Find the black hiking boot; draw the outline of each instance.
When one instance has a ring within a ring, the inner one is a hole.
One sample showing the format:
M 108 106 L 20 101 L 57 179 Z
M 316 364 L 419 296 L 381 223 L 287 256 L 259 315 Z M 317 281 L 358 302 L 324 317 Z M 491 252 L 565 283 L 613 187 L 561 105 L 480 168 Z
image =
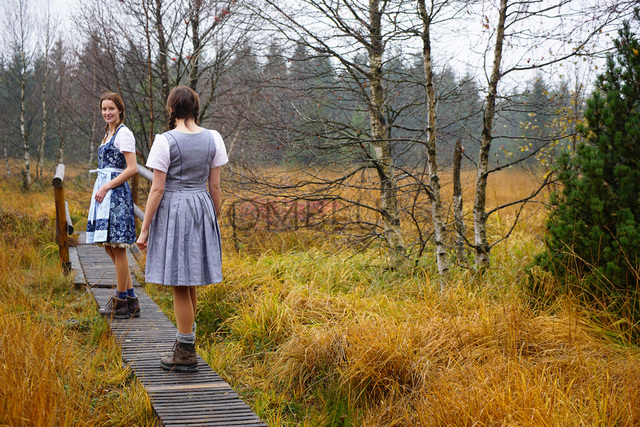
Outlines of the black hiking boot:
M 197 354 L 195 348 L 195 344 L 189 344 L 181 343 L 176 340 L 173 349 L 172 355 L 163 357 L 160 363 L 162 368 L 166 370 L 171 370 L 185 372 L 194 372 L 198 371 L 198 367 Z
M 127 303 L 129 315 L 131 317 L 140 317 L 140 307 L 138 297 L 133 297 L 127 296 Z
M 130 318 L 128 305 L 126 300 L 117 298 L 117 296 L 112 296 L 106 304 L 105 307 L 100 309 L 99 312 L 102 315 L 111 318 L 122 319 L 126 319 Z

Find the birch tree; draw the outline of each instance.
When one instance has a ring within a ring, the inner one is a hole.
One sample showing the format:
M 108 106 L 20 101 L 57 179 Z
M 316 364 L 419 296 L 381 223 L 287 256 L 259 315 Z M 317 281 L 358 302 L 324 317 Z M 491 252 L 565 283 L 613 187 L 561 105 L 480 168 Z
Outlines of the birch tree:
M 56 101 L 53 106 L 52 111 L 56 123 L 55 128 L 58 139 L 58 147 L 56 157 L 56 164 L 64 163 L 65 153 L 65 149 L 69 136 L 69 117 L 71 113 L 71 105 L 73 101 L 71 98 L 71 93 L 72 65 L 68 57 L 68 50 L 61 39 L 57 39 L 51 52 L 53 79 L 53 94 Z
M 45 146 L 47 135 L 48 118 L 47 91 L 50 72 L 50 54 L 53 43 L 53 35 L 56 31 L 56 25 L 51 16 L 50 11 L 50 5 L 47 0 L 44 7 L 45 8 L 40 19 L 42 27 L 42 32 L 44 36 L 41 40 L 42 64 L 42 78 L 41 87 L 42 109 L 42 123 L 40 141 L 37 152 L 37 161 L 36 180 L 40 180 L 43 176 L 45 152 Z
M 27 115 L 27 86 L 36 53 L 35 43 L 31 32 L 35 27 L 35 23 L 33 3 L 29 0 L 10 0 L 6 5 L 5 26 L 7 30 L 8 44 L 13 56 L 15 66 L 12 73 L 13 83 L 19 87 L 19 123 L 24 165 L 22 171 L 23 189 L 28 190 L 31 184 L 30 133 L 30 126 Z
M 509 75 L 548 68 L 572 57 L 581 56 L 594 48 L 594 40 L 603 28 L 615 20 L 619 20 L 625 12 L 618 7 L 609 8 L 606 2 L 572 2 L 568 0 L 549 2 L 500 0 L 495 11 L 481 15 L 488 34 L 491 48 L 484 57 L 492 63 L 486 74 L 486 94 L 484 102 L 483 122 L 477 161 L 477 169 L 473 210 L 474 247 L 477 268 L 482 271 L 490 266 L 490 248 L 503 240 L 514 228 L 523 205 L 536 197 L 544 185 L 548 183 L 547 179 L 530 196 L 487 210 L 486 194 L 488 177 L 493 173 L 521 163 L 533 157 L 553 140 L 568 135 L 556 135 L 540 143 L 536 149 L 528 152 L 524 155 L 494 167 L 489 162 L 492 143 L 499 136 L 494 128 L 497 111 L 497 101 L 500 96 L 499 84 Z M 507 235 L 490 243 L 487 238 L 487 221 L 490 215 L 508 206 L 518 206 L 519 211 Z M 548 41 L 547 52 L 540 52 L 538 46 L 542 46 Z M 510 60 L 505 62 L 505 56 L 508 51 Z M 625 3 L 624 8 L 628 11 L 631 6 Z
M 360 101 L 364 102 L 369 128 L 366 134 L 355 130 L 355 137 L 351 136 L 351 141 L 362 150 L 362 157 L 367 160 L 360 170 L 374 169 L 377 179 L 377 186 L 379 193 L 379 207 L 375 208 L 382 220 L 382 232 L 388 248 L 387 252 L 389 264 L 392 268 L 400 268 L 405 260 L 407 247 L 402 233 L 398 195 L 397 171 L 390 132 L 388 95 L 385 87 L 384 68 L 387 42 L 398 34 L 398 29 L 390 17 L 405 6 L 402 2 L 391 2 L 380 0 L 361 1 L 343 0 L 330 3 L 312 0 L 301 1 L 296 7 L 284 8 L 280 2 L 268 0 L 256 6 L 255 12 L 260 15 L 284 37 L 294 43 L 302 43 L 316 55 L 330 57 L 338 63 L 350 81 L 352 94 L 358 94 Z M 353 176 L 354 171 L 348 171 L 342 179 Z
M 426 88 L 427 112 L 427 139 L 426 143 L 430 193 L 432 217 L 436 250 L 436 258 L 439 275 L 444 276 L 449 269 L 447 233 L 447 228 L 443 216 L 443 208 L 438 160 L 437 119 L 436 92 L 434 86 L 434 76 L 432 58 L 431 29 L 433 25 L 437 25 L 455 19 L 456 15 L 460 13 L 466 3 L 460 2 L 449 10 L 450 1 L 431 2 L 427 8 L 425 0 L 418 0 L 418 13 L 422 24 L 420 34 L 422 41 L 422 54 Z
M 8 136 L 6 132 L 5 132 L 0 135 L 0 140 L 2 143 L 3 153 L 3 157 L 5 165 L 7 178 L 12 176 L 9 159 L 7 144 Z M 0 54 L 0 87 L 4 88 L 6 84 L 6 80 L 9 78 L 8 71 L 5 67 L 5 61 L 4 54 Z M 0 116 L 5 117 L 8 115 L 7 107 L 7 103 L 3 102 L 0 106 Z M 4 43 L 6 41 L 0 39 L 0 43 Z

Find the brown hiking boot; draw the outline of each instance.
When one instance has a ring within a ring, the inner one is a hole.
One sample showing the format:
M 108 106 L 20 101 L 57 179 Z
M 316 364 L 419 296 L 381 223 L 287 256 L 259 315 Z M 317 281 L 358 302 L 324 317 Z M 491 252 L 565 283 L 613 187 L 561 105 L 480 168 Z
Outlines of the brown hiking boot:
M 111 318 L 122 319 L 126 319 L 130 318 L 128 305 L 126 300 L 117 298 L 117 296 L 112 296 L 106 304 L 105 307 L 100 309 L 99 312 L 102 315 Z
M 127 301 L 129 316 L 132 317 L 140 317 L 140 307 L 138 297 L 133 297 L 127 296 Z
M 173 349 L 173 354 L 169 356 L 166 356 L 161 359 L 161 367 L 166 370 L 172 370 L 184 372 L 196 372 L 198 369 L 197 364 L 198 364 L 196 351 L 195 348 L 195 344 L 189 344 L 181 343 L 176 340 Z

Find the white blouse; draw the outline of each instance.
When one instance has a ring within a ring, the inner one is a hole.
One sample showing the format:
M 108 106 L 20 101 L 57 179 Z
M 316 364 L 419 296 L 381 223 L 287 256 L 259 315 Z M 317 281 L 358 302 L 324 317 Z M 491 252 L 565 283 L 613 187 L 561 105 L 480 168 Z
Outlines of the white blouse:
M 134 135 L 131 130 L 124 125 L 121 125 L 121 127 L 118 131 L 115 138 L 114 145 L 120 152 L 136 152 L 135 147 L 135 139 Z M 108 140 L 106 140 L 102 145 L 108 142 Z
M 170 164 L 170 148 L 168 139 L 161 134 L 157 134 L 150 150 L 146 164 L 147 168 L 156 169 L 166 173 L 168 171 Z M 216 152 L 212 162 L 210 168 L 216 168 L 228 163 L 228 158 L 225 145 L 221 136 L 217 131 L 204 129 L 202 132 L 211 132 L 215 141 Z

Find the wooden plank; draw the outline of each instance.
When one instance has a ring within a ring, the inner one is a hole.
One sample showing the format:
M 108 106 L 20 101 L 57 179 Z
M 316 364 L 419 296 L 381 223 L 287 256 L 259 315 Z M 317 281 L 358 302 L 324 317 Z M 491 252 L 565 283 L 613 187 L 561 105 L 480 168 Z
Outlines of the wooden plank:
M 198 355 L 198 363 L 199 371 L 195 373 L 186 373 L 162 370 L 160 366 L 160 357 L 172 351 L 177 330 L 171 321 L 165 316 L 157 305 L 142 288 L 137 288 L 136 292 L 141 306 L 141 314 L 140 318 L 124 319 L 108 319 L 112 334 L 120 346 L 123 362 L 127 364 L 149 395 L 154 411 L 163 426 L 188 426 L 265 427 L 266 425 L 222 378 Z M 77 248 L 77 257 L 83 273 L 98 306 L 103 306 L 114 295 L 114 288 L 100 287 L 110 281 L 115 288 L 115 268 L 102 248 L 91 245 L 82 245 Z M 135 263 L 135 256 L 130 256 L 130 263 Z M 108 275 L 113 269 L 113 276 Z
M 87 284 L 86 280 L 82 266 L 79 259 L 78 252 L 76 247 L 69 247 L 69 256 L 71 264 L 71 267 L 75 275 L 74 278 L 74 284 L 78 286 L 83 286 Z

